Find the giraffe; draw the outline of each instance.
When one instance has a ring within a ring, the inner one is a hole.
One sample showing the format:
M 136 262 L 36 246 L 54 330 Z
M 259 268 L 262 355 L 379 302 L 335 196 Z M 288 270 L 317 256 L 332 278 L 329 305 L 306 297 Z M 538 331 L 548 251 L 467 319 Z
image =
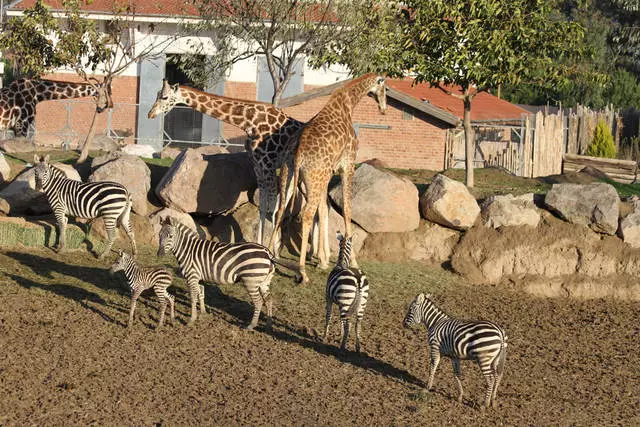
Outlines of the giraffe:
M 249 138 L 245 147 L 250 155 L 257 180 L 260 196 L 259 204 L 260 218 L 257 242 L 266 245 L 265 221 L 273 224 L 278 198 L 278 180 L 276 171 L 296 148 L 297 139 L 292 137 L 303 127 L 304 123 L 292 118 L 271 104 L 261 102 L 236 99 L 208 93 L 186 86 L 177 84 L 170 85 L 164 78 L 162 89 L 158 92 L 156 101 L 147 115 L 150 119 L 168 112 L 177 104 L 184 104 L 198 111 L 240 128 L 246 132 Z
M 305 271 L 305 261 L 311 224 L 317 211 L 319 219 L 319 250 L 320 268 L 328 268 L 328 207 L 326 202 L 329 181 L 335 169 L 341 173 L 343 197 L 343 213 L 345 224 L 345 236 L 351 237 L 351 188 L 358 141 L 352 123 L 353 110 L 363 96 L 371 92 L 377 100 L 379 110 L 383 115 L 386 110 L 386 90 L 384 78 L 373 73 L 369 73 L 359 77 L 334 92 L 323 109 L 306 124 L 299 134 L 299 143 L 292 162 L 290 157 L 283 165 L 280 176 L 280 203 L 269 248 L 273 250 L 275 242 L 274 236 L 281 223 L 292 189 L 297 188 L 299 179 L 304 183 L 306 203 L 302 213 L 302 237 L 299 264 L 303 283 L 309 281 Z M 291 173 L 288 168 L 293 169 L 293 185 L 290 187 Z M 352 265 L 356 263 L 352 253 Z
M 86 97 L 90 96 L 99 97 L 97 111 L 100 112 L 110 106 L 110 100 L 105 99 L 107 91 L 97 91 L 96 86 L 86 83 L 77 83 L 47 80 L 17 79 L 0 90 L 0 130 L 13 129 L 16 136 L 27 136 L 28 129 L 35 119 L 36 104 L 42 101 Z

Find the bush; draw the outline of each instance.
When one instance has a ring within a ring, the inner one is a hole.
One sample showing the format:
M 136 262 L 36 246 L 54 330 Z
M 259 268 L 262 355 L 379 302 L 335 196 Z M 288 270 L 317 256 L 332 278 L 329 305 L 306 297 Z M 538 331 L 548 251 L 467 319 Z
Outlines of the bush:
M 596 126 L 595 133 L 592 141 L 587 150 L 587 155 L 591 156 L 609 158 L 615 158 L 616 154 L 616 149 L 613 136 L 607 124 L 601 119 Z

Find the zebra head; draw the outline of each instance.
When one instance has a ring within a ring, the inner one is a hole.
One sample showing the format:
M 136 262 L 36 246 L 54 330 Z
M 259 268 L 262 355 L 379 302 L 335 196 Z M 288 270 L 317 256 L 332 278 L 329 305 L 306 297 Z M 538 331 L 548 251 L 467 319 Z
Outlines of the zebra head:
M 168 216 L 161 223 L 161 229 L 159 233 L 159 247 L 157 255 L 160 257 L 165 255 L 167 253 L 172 251 L 177 233 L 177 228 L 175 224 L 175 220 L 172 219 L 172 217 Z
M 162 89 L 158 92 L 156 100 L 154 104 L 148 113 L 148 118 L 151 119 L 161 114 L 164 114 L 168 112 L 177 104 L 183 102 L 183 98 L 178 84 L 170 85 L 166 79 L 163 79 L 163 84 Z
M 430 299 L 430 294 L 419 293 L 411 304 L 403 322 L 403 327 L 412 327 L 418 325 L 424 321 L 425 310 L 430 302 L 429 297 Z
M 47 154 L 46 156 L 42 157 L 35 154 L 34 157 L 34 165 L 35 187 L 36 191 L 42 191 L 44 187 L 49 180 L 52 174 L 51 167 L 50 162 L 49 164 L 50 156 Z
M 114 274 L 119 271 L 123 271 L 126 267 L 132 258 L 129 254 L 121 250 L 117 250 L 118 257 L 111 267 L 110 270 L 110 274 Z
M 353 240 L 356 238 L 356 233 L 346 237 L 339 231 L 336 232 L 336 237 L 339 243 L 339 251 L 338 255 L 337 264 L 346 268 L 349 266 Z

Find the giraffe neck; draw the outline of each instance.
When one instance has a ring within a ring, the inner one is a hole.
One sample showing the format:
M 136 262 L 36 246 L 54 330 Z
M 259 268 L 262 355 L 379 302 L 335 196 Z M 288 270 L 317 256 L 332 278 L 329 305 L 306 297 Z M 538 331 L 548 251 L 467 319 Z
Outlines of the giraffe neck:
M 96 92 L 92 85 L 84 83 L 75 83 L 55 81 L 45 80 L 35 80 L 29 82 L 35 90 L 35 97 L 37 102 L 48 100 L 54 100 L 76 98 L 92 96 L 96 95 Z
M 378 77 L 375 73 L 368 73 L 354 80 L 334 94 L 329 102 L 335 105 L 346 109 L 350 114 L 358 103 L 371 89 L 374 85 Z
M 282 111 L 270 104 L 240 100 L 199 91 L 185 86 L 179 86 L 181 102 L 196 110 L 227 123 L 240 127 L 251 136 L 255 136 L 272 133 L 286 123 L 292 119 Z

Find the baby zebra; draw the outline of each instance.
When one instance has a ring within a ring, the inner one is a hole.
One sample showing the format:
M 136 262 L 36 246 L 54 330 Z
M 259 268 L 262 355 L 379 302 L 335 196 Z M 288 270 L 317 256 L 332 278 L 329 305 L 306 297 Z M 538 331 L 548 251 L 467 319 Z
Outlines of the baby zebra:
M 266 305 L 267 313 L 270 323 L 272 315 L 272 298 L 269 291 L 270 282 L 274 274 L 276 264 L 295 270 L 294 266 L 282 260 L 278 260 L 262 245 L 255 243 L 223 243 L 200 239 L 194 232 L 169 216 L 161 223 L 158 256 L 162 256 L 171 251 L 177 259 L 181 272 L 187 280 L 191 303 L 191 316 L 189 326 L 197 319 L 196 298 L 200 298 L 201 312 L 204 312 L 204 288 L 198 285 L 201 280 L 222 284 L 242 283 L 249 294 L 254 305 L 253 317 L 246 329 L 253 330 L 257 324 L 263 303 Z
M 105 249 L 99 256 L 101 260 L 109 251 L 115 239 L 118 224 L 122 224 L 131 242 L 134 256 L 136 252 L 136 247 L 133 230 L 130 221 L 130 215 L 132 204 L 132 199 L 125 187 L 118 183 L 112 182 L 93 182 L 85 183 L 67 178 L 63 172 L 49 163 L 49 155 L 40 158 L 36 153 L 34 157 L 35 167 L 34 166 L 36 190 L 44 192 L 50 204 L 54 214 L 59 235 L 58 240 L 57 250 L 63 251 L 65 243 L 67 216 L 74 216 L 88 219 L 103 218 L 108 237 Z
M 428 330 L 428 338 L 430 350 L 431 368 L 428 383 L 428 389 L 432 390 L 435 374 L 442 354 L 452 359 L 453 370 L 459 390 L 458 402 L 462 402 L 463 390 L 460 378 L 460 359 L 471 359 L 477 362 L 487 383 L 483 408 L 496 405 L 496 393 L 503 374 L 506 355 L 507 336 L 500 326 L 488 321 L 465 321 L 452 318 L 441 311 L 431 300 L 431 295 L 421 293 L 413 301 L 403 323 L 404 327 L 410 327 L 424 322 Z
M 326 287 L 326 321 L 323 341 L 327 338 L 332 312 L 332 307 L 334 303 L 338 305 L 340 312 L 342 328 L 342 339 L 340 349 L 344 351 L 348 339 L 350 318 L 355 316 L 356 334 L 356 352 L 360 353 L 360 325 L 368 299 L 369 283 L 365 275 L 360 269 L 350 268 L 350 264 L 353 236 L 344 237 L 338 230 L 337 237 L 339 244 L 339 252 L 336 266 L 329 275 Z
M 128 283 L 131 290 L 131 305 L 128 324 L 129 327 L 133 324 L 136 302 L 141 293 L 145 290 L 153 288 L 156 295 L 160 303 L 159 311 L 160 315 L 157 328 L 162 328 L 168 301 L 170 308 L 171 323 L 173 324 L 175 318 L 174 309 L 174 297 L 167 292 L 167 288 L 172 284 L 172 275 L 165 267 L 158 267 L 142 268 L 137 265 L 133 257 L 129 254 L 120 250 L 117 259 L 111 267 L 110 273 L 113 274 L 119 271 L 124 271 Z

